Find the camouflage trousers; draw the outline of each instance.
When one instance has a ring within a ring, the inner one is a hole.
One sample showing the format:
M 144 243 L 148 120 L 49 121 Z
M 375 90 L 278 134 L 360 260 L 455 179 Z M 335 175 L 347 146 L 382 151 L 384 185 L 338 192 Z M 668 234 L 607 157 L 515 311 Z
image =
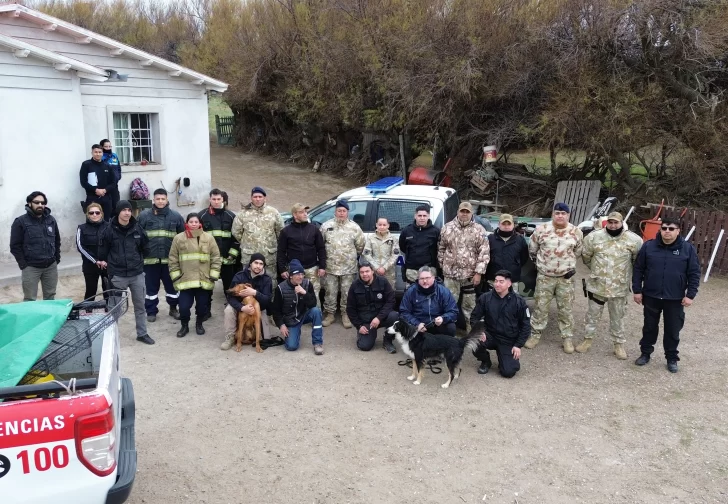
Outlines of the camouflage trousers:
M 558 325 L 561 338 L 573 338 L 573 314 L 572 309 L 575 297 L 574 292 L 575 285 L 574 277 L 567 279 L 560 277 L 551 277 L 539 274 L 537 279 L 534 297 L 535 301 L 535 309 L 531 319 L 532 337 L 539 339 L 548 322 L 549 312 L 552 299 L 556 298 Z
M 627 296 L 608 298 L 601 304 L 590 298 L 588 301 L 588 309 L 585 320 L 585 339 L 589 339 L 593 338 L 602 315 L 605 303 L 608 308 L 610 323 L 610 333 L 614 343 L 625 343 L 624 318 L 626 314 Z
M 475 307 L 476 301 L 476 296 L 473 284 L 472 279 L 457 279 L 445 277 L 444 281 L 444 285 L 452 294 L 456 301 L 458 300 L 462 292 L 462 297 L 461 310 L 465 319 L 468 333 L 470 330 L 470 317 Z
M 275 290 L 277 283 L 276 258 L 276 254 L 270 255 L 263 254 L 265 258 L 265 262 L 266 264 L 265 269 L 266 273 L 271 277 L 273 290 Z M 241 266 L 241 270 L 249 266 L 251 256 L 247 254 L 241 253 L 240 260 Z
M 352 284 L 356 277 L 356 273 L 347 275 L 334 275 L 327 273 L 324 278 L 324 287 L 326 291 L 324 301 L 324 312 L 334 314 L 336 310 L 337 295 L 341 292 L 340 307 L 342 315 L 346 313 L 347 300 L 348 292 Z
M 319 295 L 321 288 L 321 280 L 318 274 L 319 266 L 314 266 L 304 270 L 304 277 L 309 280 L 312 285 L 314 291 L 316 296 L 317 304 L 320 309 L 320 304 Z

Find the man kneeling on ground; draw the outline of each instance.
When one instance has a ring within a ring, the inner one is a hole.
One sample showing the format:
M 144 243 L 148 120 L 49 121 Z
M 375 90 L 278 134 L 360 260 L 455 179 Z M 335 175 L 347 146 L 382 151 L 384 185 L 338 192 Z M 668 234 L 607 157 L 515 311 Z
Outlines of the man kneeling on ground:
M 377 336 L 377 329 L 381 326 L 386 328 L 394 324 L 400 315 L 393 309 L 395 302 L 395 293 L 386 276 L 375 275 L 371 264 L 363 261 L 358 268 L 359 276 L 352 284 L 348 291 L 346 312 L 352 324 L 357 330 L 357 346 L 360 350 L 369 351 L 374 347 Z M 385 333 L 383 347 L 390 353 L 396 353 L 393 343 L 393 336 Z
M 498 361 L 499 372 L 503 377 L 512 378 L 520 369 L 520 361 L 521 349 L 531 334 L 530 313 L 525 300 L 517 293 L 513 291 L 510 272 L 506 270 L 499 270 L 495 275 L 494 282 L 492 290 L 480 296 L 472 313 L 470 321 L 475 336 L 480 331 L 480 341 L 477 349 L 472 352 L 481 363 L 478 369 L 478 374 L 486 374 L 492 365 L 489 350 L 495 350 Z
M 268 338 L 267 310 L 271 301 L 272 280 L 265 270 L 265 257 L 259 253 L 253 253 L 250 258 L 249 266 L 236 274 L 231 280 L 230 288 L 240 284 L 251 284 L 252 286 L 245 289 L 241 292 L 242 297 L 254 296 L 260 306 L 261 313 L 262 337 Z M 236 328 L 237 330 L 238 312 L 243 312 L 252 316 L 255 312 L 255 308 L 251 305 L 243 305 L 238 297 L 226 292 L 228 304 L 224 311 L 225 341 L 220 345 L 221 350 L 229 350 L 234 343 Z
M 400 314 L 411 325 L 417 327 L 419 332 L 428 332 L 432 334 L 446 334 L 455 337 L 458 312 L 457 303 L 450 291 L 435 278 L 436 269 L 429 266 L 422 266 L 418 271 L 417 283 L 410 286 L 404 294 L 400 304 Z
M 321 311 L 317 306 L 316 296 L 311 282 L 304 277 L 304 269 L 299 260 L 295 259 L 290 262 L 288 270 L 289 277 L 276 287 L 271 310 L 276 325 L 280 330 L 282 336 L 285 340 L 285 348 L 290 351 L 298 350 L 302 326 L 310 323 L 312 327 L 312 341 L 315 355 L 323 355 L 323 339 L 322 316 Z

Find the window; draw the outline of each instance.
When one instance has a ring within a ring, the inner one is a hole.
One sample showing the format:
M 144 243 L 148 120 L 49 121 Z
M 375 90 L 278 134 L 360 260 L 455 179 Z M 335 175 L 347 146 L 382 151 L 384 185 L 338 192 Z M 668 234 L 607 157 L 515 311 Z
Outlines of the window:
M 155 150 L 154 133 L 157 114 L 147 113 L 137 113 L 115 112 L 113 116 L 113 134 L 114 148 L 122 164 L 147 162 L 152 163 L 158 162 Z
M 414 221 L 415 209 L 422 204 L 429 204 L 425 201 L 384 200 L 380 200 L 378 206 L 377 219 L 383 217 L 388 219 L 390 226 L 390 231 L 394 233 L 399 232 Z
M 454 192 L 445 202 L 444 206 L 445 214 L 445 222 L 449 222 L 454 219 L 457 215 L 458 209 L 460 203 L 460 199 L 457 192 Z M 440 228 L 442 225 L 440 223 Z

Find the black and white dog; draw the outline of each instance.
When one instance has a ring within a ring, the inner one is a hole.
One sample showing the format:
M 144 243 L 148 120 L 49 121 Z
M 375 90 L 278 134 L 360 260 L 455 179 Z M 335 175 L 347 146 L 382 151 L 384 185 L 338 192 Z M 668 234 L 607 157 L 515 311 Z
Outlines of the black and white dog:
M 459 340 L 453 336 L 432 334 L 427 332 L 419 332 L 416 327 L 409 324 L 401 318 L 387 329 L 387 334 L 394 335 L 403 352 L 412 359 L 412 375 L 407 378 L 416 385 L 421 384 L 424 367 L 427 359 L 440 358 L 446 362 L 448 373 L 448 380 L 440 387 L 448 389 L 453 379 L 458 379 L 460 372 L 460 366 L 465 348 L 472 350 L 477 348 L 477 337 L 466 338 Z

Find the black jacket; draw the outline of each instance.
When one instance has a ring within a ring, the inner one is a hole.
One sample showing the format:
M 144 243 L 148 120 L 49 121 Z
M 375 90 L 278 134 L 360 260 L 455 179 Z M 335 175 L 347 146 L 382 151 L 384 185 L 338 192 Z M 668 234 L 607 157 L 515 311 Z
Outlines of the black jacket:
M 116 184 L 113 168 L 108 164 L 102 161 L 97 162 L 90 158 L 82 163 L 79 174 L 81 186 L 84 188 L 88 196 L 95 196 L 95 189 L 103 189 L 110 191 L 114 189 Z M 89 174 L 94 174 L 96 179 L 95 184 L 93 178 L 89 182 Z
M 471 315 L 470 322 L 472 328 L 483 319 L 486 337 L 493 339 L 499 344 L 513 346 L 520 348 L 524 345 L 531 333 L 530 314 L 526 302 L 521 296 L 510 289 L 507 295 L 502 298 L 493 290 L 480 296 Z
M 308 222 L 302 223 L 297 223 L 295 221 L 284 227 L 279 236 L 277 251 L 277 264 L 278 272 L 281 273 L 287 270 L 289 262 L 294 259 L 298 259 L 305 269 L 317 266 L 322 269 L 326 269 L 326 262 L 327 258 L 325 244 L 323 237 L 319 229 L 313 224 Z
M 149 241 L 146 234 L 133 216 L 125 227 L 118 222 L 118 216 L 115 216 L 103 232 L 99 249 L 99 260 L 107 262 L 109 279 L 114 276 L 125 277 L 133 277 L 143 273 L 144 257 L 149 253 Z
M 670 245 L 665 245 L 659 233 L 655 239 L 647 241 L 642 247 L 639 252 L 633 268 L 633 280 L 632 287 L 634 293 L 665 300 L 681 300 L 684 296 L 692 299 L 697 295 L 700 278 L 700 266 L 695 248 L 680 236 Z
M 369 323 L 376 317 L 383 323 L 394 307 L 395 301 L 395 293 L 386 277 L 375 274 L 372 283 L 368 286 L 359 277 L 353 282 L 348 292 L 347 301 L 346 312 L 352 324 L 357 330 L 363 326 L 369 327 Z
M 168 203 L 166 206 L 160 209 L 155 206 L 142 212 L 139 217 L 138 224 L 140 228 L 144 230 L 149 241 L 149 248 L 145 256 L 147 264 L 154 264 L 160 262 L 165 265 L 168 261 L 168 258 L 173 240 L 176 235 L 185 231 L 185 222 L 180 213 L 171 209 Z
M 414 222 L 403 229 L 400 235 L 399 240 L 400 251 L 405 255 L 404 270 L 417 270 L 421 267 L 426 265 L 438 268 L 437 252 L 440 233 L 440 229 L 432 224 L 431 220 L 428 220 L 427 225 L 420 227 Z
M 226 259 L 231 255 L 237 257 L 239 254 L 238 250 L 239 246 L 232 235 L 232 227 L 235 217 L 234 213 L 226 209 L 214 209 L 214 214 L 209 207 L 198 213 L 199 219 L 203 226 L 203 230 L 212 235 L 215 239 L 223 259 L 223 264 L 235 264 Z
M 271 308 L 272 316 L 277 327 L 280 328 L 284 324 L 289 327 L 299 324 L 303 319 L 308 311 L 316 306 L 317 302 L 316 295 L 313 289 L 311 282 L 304 278 L 301 285 L 306 291 L 306 295 L 300 295 L 294 292 L 294 287 L 289 278 L 282 282 L 276 287 Z
M 520 281 L 521 271 L 522 266 L 528 261 L 529 257 L 528 246 L 523 236 L 514 231 L 513 235 L 506 241 L 500 236 L 498 228 L 494 233 L 487 236 L 490 247 L 490 259 L 486 271 L 486 280 L 494 280 L 496 271 L 504 269 L 511 273 L 511 280 L 515 283 Z
M 94 264 L 99 260 L 99 246 L 104 230 L 108 227 L 108 223 L 104 221 L 97 222 L 93 222 L 87 219 L 87 222 L 78 226 L 76 237 L 76 244 L 77 250 L 81 253 L 83 262 Z
M 34 267 L 45 268 L 53 264 L 53 262 L 60 263 L 60 236 L 56 220 L 52 217 L 50 208 L 46 207 L 41 217 L 36 217 L 28 205 L 26 205 L 26 213 L 15 219 L 11 227 L 10 250 L 21 270 L 29 265 Z
M 255 297 L 259 304 L 261 311 L 267 310 L 271 302 L 272 288 L 272 279 L 264 272 L 257 276 L 253 277 L 249 267 L 246 267 L 245 269 L 235 274 L 230 284 L 230 288 L 240 284 L 251 284 L 253 288 L 257 291 Z M 239 298 L 226 292 L 227 302 L 237 311 L 242 310 L 242 303 Z

